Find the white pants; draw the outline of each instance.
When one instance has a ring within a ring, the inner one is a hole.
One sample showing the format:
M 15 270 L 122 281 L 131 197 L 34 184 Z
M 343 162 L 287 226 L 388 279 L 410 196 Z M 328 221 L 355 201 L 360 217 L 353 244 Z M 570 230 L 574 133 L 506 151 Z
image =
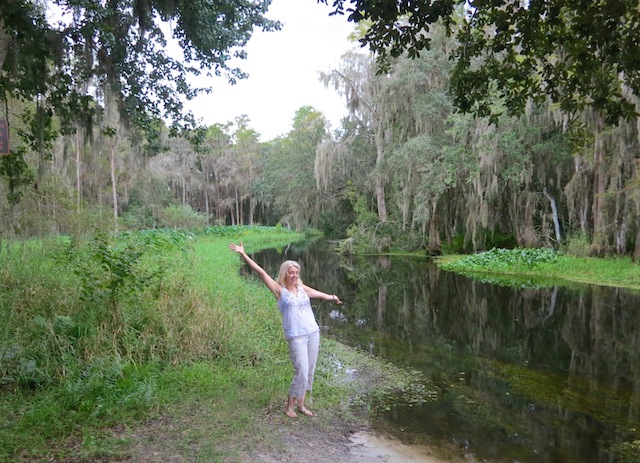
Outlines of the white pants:
M 311 334 L 295 337 L 288 340 L 290 357 L 294 368 L 294 376 L 289 391 L 289 396 L 300 398 L 304 397 L 307 391 L 311 391 L 319 349 L 319 331 Z

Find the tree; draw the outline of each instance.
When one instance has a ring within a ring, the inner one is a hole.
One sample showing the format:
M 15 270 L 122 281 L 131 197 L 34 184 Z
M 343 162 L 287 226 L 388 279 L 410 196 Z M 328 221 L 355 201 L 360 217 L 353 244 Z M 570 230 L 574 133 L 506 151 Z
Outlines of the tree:
M 243 205 L 246 200 L 249 204 L 248 219 L 249 225 L 253 225 L 256 211 L 256 198 L 253 193 L 254 182 L 260 177 L 257 164 L 259 141 L 259 134 L 249 126 L 250 121 L 247 115 L 240 115 L 235 121 L 237 128 L 234 134 L 235 142 L 233 150 L 235 169 L 235 176 L 234 180 L 235 188 L 235 207 L 236 223 L 243 226 L 245 214 Z
M 375 186 L 375 191 L 378 217 L 380 222 L 385 222 L 387 218 L 387 204 L 385 190 L 388 179 L 388 174 L 385 168 L 385 158 L 391 132 L 391 120 L 393 116 L 393 110 L 390 99 L 385 97 L 389 96 L 384 90 L 387 80 L 386 76 L 374 76 L 372 60 L 370 56 L 352 52 L 343 55 L 343 66 L 339 69 L 334 69 L 327 73 L 320 73 L 320 80 L 327 86 L 331 84 L 345 99 L 351 115 L 360 119 L 365 127 L 371 132 L 376 152 L 376 168 L 372 175 Z
M 36 141 L 34 150 L 40 154 L 39 181 L 42 176 L 46 150 L 50 149 L 51 129 L 58 121 L 61 134 L 71 134 L 83 129 L 90 136 L 97 112 L 111 101 L 115 106 L 106 110 L 118 113 L 117 120 L 133 139 L 144 140 L 143 147 L 150 151 L 159 149 L 157 128 L 159 119 L 171 123 L 172 133 L 196 127 L 195 117 L 184 109 L 184 102 L 209 89 L 192 86 L 187 78 L 194 75 L 225 75 L 231 82 L 247 76 L 243 71 L 228 64 L 231 58 L 245 58 L 247 53 L 243 50 L 255 27 L 267 31 L 279 29 L 280 24 L 264 17 L 271 0 L 252 1 L 248 0 L 58 0 L 6 0 L 0 4 L 0 100 L 8 107 L 15 101 L 35 102 L 36 110 L 25 124 L 31 126 L 31 133 L 23 132 L 23 137 Z M 170 56 L 163 23 L 171 23 L 172 38 L 182 47 L 182 57 Z M 78 170 L 78 190 L 80 185 L 80 170 Z
M 158 127 L 165 120 L 174 134 L 180 131 L 190 136 L 200 132 L 188 130 L 198 125 L 193 115 L 184 109 L 184 102 L 209 89 L 192 86 L 188 77 L 200 75 L 222 75 L 232 82 L 247 76 L 242 70 L 228 64 L 232 58 L 246 58 L 244 48 L 255 27 L 267 31 L 280 29 L 280 24 L 264 17 L 272 0 L 5 0 L 0 3 L 0 102 L 10 126 L 14 159 L 11 179 L 6 173 L 10 193 L 15 191 L 14 178 L 30 178 L 25 157 L 33 153 L 39 154 L 34 185 L 43 185 L 47 168 L 51 165 L 53 143 L 58 135 L 75 136 L 77 209 L 81 207 L 87 165 L 91 160 L 81 163 L 82 151 L 96 155 L 95 142 L 107 128 L 115 129 L 123 140 L 131 140 L 135 152 L 152 156 L 162 149 Z M 182 49 L 182 56 L 171 56 L 168 44 L 168 30 Z M 112 201 L 117 212 L 114 167 L 112 162 Z M 114 115 L 106 126 L 101 115 L 106 113 Z
M 224 75 L 232 82 L 246 76 L 244 72 L 227 64 L 231 58 L 246 58 L 243 48 L 255 27 L 268 31 L 278 29 L 280 24 L 264 17 L 271 0 L 254 1 L 246 0 L 111 0 L 51 0 L 43 7 L 35 0 L 7 0 L 0 5 L 0 86 L 2 94 L 29 99 L 37 95 L 44 95 L 63 121 L 73 117 L 74 106 L 82 102 L 85 108 L 88 104 L 80 90 L 85 82 L 91 81 L 98 87 L 106 85 L 119 99 L 119 109 L 134 126 L 143 127 L 154 117 L 162 117 L 176 124 L 194 121 L 184 111 L 182 98 L 190 99 L 206 89 L 195 89 L 187 81 L 189 75 L 207 74 Z M 173 37 L 182 48 L 182 60 L 169 55 L 162 23 L 171 22 Z M 44 8 L 57 10 L 61 17 L 60 23 L 52 23 Z
M 286 137 L 280 137 L 270 143 L 269 150 L 269 156 L 263 167 L 263 188 L 268 191 L 268 196 L 273 199 L 272 207 L 274 213 L 280 221 L 300 230 L 309 225 L 317 227 L 319 222 L 319 200 L 314 177 L 314 167 L 317 147 L 324 138 L 327 122 L 323 114 L 310 106 L 303 106 L 296 111 L 293 120 L 293 127 Z
M 406 51 L 410 57 L 416 57 L 431 45 L 430 28 L 441 20 L 459 44 L 450 53 L 455 62 L 451 85 L 454 102 L 460 110 L 497 119 L 496 107 L 491 107 L 491 97 L 496 91 L 503 97 L 509 112 L 518 115 L 523 113 L 529 97 L 539 102 L 548 97 L 571 117 L 588 107 L 601 112 L 608 123 L 618 124 L 621 119 L 632 121 L 637 117 L 640 94 L 640 62 L 637 58 L 637 45 L 640 41 L 640 18 L 637 1 L 627 0 L 594 1 L 572 0 L 523 1 L 519 0 L 443 0 L 423 1 L 333 0 L 333 14 L 347 14 L 350 21 L 368 24 L 369 28 L 359 42 L 376 53 L 383 70 L 387 69 L 389 56 L 397 57 Z M 329 0 L 317 0 L 326 4 Z

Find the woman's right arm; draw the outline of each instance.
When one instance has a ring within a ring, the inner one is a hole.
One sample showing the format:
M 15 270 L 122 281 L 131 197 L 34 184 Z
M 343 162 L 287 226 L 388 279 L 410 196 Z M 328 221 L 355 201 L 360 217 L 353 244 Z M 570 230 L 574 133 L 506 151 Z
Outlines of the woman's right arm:
M 230 243 L 229 248 L 233 251 L 239 253 L 241 256 L 250 267 L 261 279 L 266 285 L 278 300 L 279 298 L 281 289 L 279 284 L 274 280 L 269 275 L 265 270 L 248 256 L 244 250 L 244 246 L 242 242 L 238 244 Z

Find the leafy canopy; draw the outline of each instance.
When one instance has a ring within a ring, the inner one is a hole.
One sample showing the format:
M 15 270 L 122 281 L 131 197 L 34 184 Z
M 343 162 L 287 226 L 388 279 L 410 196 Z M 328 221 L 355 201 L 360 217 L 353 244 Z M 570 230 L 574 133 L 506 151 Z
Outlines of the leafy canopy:
M 271 0 L 52 0 L 45 2 L 34 0 L 4 0 L 0 6 L 0 95 L 31 101 L 46 98 L 47 105 L 54 109 L 62 121 L 63 128 L 91 117 L 100 98 L 90 94 L 91 88 L 116 96 L 120 114 L 137 128 L 149 128 L 161 118 L 172 121 L 175 127 L 193 125 L 194 119 L 183 108 L 184 99 L 191 99 L 208 88 L 196 89 L 187 81 L 190 75 L 224 75 L 232 82 L 247 75 L 241 70 L 228 64 L 231 58 L 245 59 L 246 53 L 243 49 L 255 28 L 270 31 L 280 29 L 280 23 L 264 18 Z M 170 56 L 166 32 L 169 28 L 182 49 L 183 58 Z
M 348 14 L 349 21 L 369 23 L 369 29 L 359 41 L 376 53 L 382 70 L 388 69 L 390 57 L 396 57 L 406 51 L 412 58 L 430 46 L 430 26 L 441 20 L 458 41 L 451 53 L 455 63 L 452 79 L 452 91 L 455 103 L 460 110 L 484 116 L 498 117 L 489 100 L 496 90 L 503 98 L 510 114 L 522 114 L 529 98 L 540 100 L 549 97 L 566 113 L 572 116 L 587 106 L 600 111 L 609 123 L 618 123 L 620 119 L 633 120 L 638 116 L 636 102 L 640 94 L 640 7 L 637 0 L 528 0 L 399 0 L 333 0 L 333 14 Z M 317 0 L 326 4 L 329 0 Z

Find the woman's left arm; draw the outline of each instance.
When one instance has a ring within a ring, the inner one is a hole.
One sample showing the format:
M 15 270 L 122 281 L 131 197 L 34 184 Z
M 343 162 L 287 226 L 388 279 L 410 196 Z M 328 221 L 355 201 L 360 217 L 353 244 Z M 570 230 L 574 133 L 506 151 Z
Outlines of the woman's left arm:
M 321 299 L 328 300 L 338 304 L 342 304 L 342 302 L 337 295 L 333 294 L 328 294 L 315 289 L 310 287 L 306 285 L 303 285 L 304 290 L 310 298 Z

